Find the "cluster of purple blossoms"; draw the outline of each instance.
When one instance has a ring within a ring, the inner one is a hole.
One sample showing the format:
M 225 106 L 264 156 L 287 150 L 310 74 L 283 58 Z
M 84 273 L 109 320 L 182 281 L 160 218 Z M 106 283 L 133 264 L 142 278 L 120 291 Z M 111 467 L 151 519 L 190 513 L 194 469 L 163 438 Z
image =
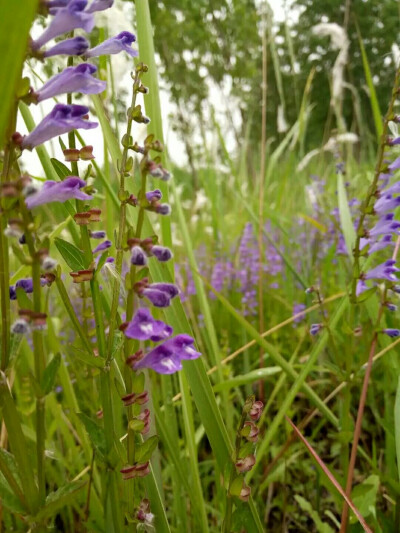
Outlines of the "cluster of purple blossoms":
M 116 36 L 108 39 L 94 48 L 89 49 L 89 42 L 83 37 L 73 37 L 57 43 L 51 49 L 43 50 L 44 46 L 54 39 L 71 32 L 78 28 L 90 33 L 95 25 L 94 12 L 105 10 L 112 6 L 114 0 L 92 0 L 89 4 L 88 0 L 48 0 L 46 4 L 48 11 L 53 17 L 42 35 L 30 43 L 31 52 L 34 57 L 44 58 L 57 55 L 82 56 L 89 59 L 103 55 L 115 54 L 125 50 L 130 56 L 136 56 L 137 52 L 131 46 L 136 39 L 134 35 L 128 32 L 122 32 Z M 75 129 L 94 129 L 98 124 L 87 119 L 89 110 L 87 106 L 57 104 L 53 109 L 37 126 L 30 134 L 24 137 L 19 134 L 14 134 L 13 141 L 23 149 L 31 150 L 54 137 L 67 133 Z M 97 94 L 103 92 L 106 88 L 106 82 L 99 80 L 93 76 L 97 70 L 97 66 L 87 63 L 82 63 L 75 67 L 68 67 L 54 76 L 37 91 L 31 89 L 26 98 L 28 103 L 35 103 L 64 94 L 75 92 L 85 94 Z
M 94 13 L 112 7 L 113 0 L 49 0 L 44 4 L 52 17 L 44 33 L 30 43 L 31 56 L 41 59 L 57 55 L 80 56 L 86 61 L 104 55 L 115 54 L 124 51 L 132 57 L 137 56 L 137 52 L 131 45 L 137 40 L 132 33 L 124 31 L 92 48 L 84 37 L 74 37 L 58 42 L 48 49 L 43 48 L 51 41 L 79 29 L 89 33 L 95 27 Z M 181 335 L 171 338 L 173 329 L 162 321 L 153 319 L 148 308 L 140 308 L 125 329 L 125 336 L 143 341 L 162 342 L 132 366 L 136 369 L 147 367 L 161 373 L 172 373 L 182 368 L 181 360 L 194 359 L 201 355 L 194 349 L 194 340 L 188 335 Z M 12 140 L 22 150 L 31 150 L 51 139 L 78 129 L 91 129 L 97 127 L 97 123 L 88 120 L 88 106 L 56 104 L 51 112 L 26 136 L 15 133 Z M 29 104 L 36 104 L 47 99 L 70 93 L 98 94 L 106 90 L 106 82 L 96 78 L 97 67 L 89 62 L 83 62 L 76 66 L 70 66 L 54 76 L 37 91 L 30 89 L 24 100 Z M 90 201 L 93 197 L 85 181 L 77 176 L 68 176 L 59 182 L 48 181 L 39 189 L 30 181 L 23 191 L 27 208 L 31 210 L 39 206 L 53 202 L 64 202 L 71 199 Z M 139 299 L 146 298 L 155 308 L 166 308 L 180 291 L 173 283 L 150 283 L 147 277 L 135 283 L 133 289 Z M 172 251 L 149 239 L 129 239 L 128 244 L 131 251 L 130 263 L 135 267 L 144 267 L 152 256 L 162 263 L 172 259 Z M 161 203 L 162 194 L 159 188 L 146 193 L 146 210 L 163 215 L 170 215 L 170 205 Z M 96 264 L 100 259 L 100 255 L 112 246 L 104 231 L 90 231 L 90 238 L 103 240 L 93 251 Z M 151 177 L 167 181 L 171 174 L 156 160 L 147 159 L 147 171 Z M 92 159 L 91 146 L 79 150 L 65 150 L 66 161 L 87 160 Z M 80 225 L 98 221 L 100 210 L 92 209 L 74 216 L 75 222 Z M 19 288 L 30 294 L 33 290 L 32 279 L 18 281 L 15 286 L 10 287 L 10 298 L 15 299 Z M 79 283 L 93 278 L 93 269 L 71 273 L 74 282 Z M 161 145 L 155 141 L 153 149 L 162 151 Z M 137 205 L 133 197 L 127 202 Z M 137 152 L 145 153 L 138 146 Z M 43 284 L 49 283 L 45 278 Z M 108 257 L 107 262 L 114 260 Z
M 134 357 L 128 359 L 128 363 L 136 370 L 143 368 L 150 368 L 161 374 L 170 374 L 182 369 L 182 360 L 192 360 L 198 358 L 201 354 L 194 349 L 194 339 L 188 335 L 182 333 L 172 338 L 173 328 L 162 321 L 153 318 L 150 311 L 146 308 L 139 308 L 130 322 L 122 326 L 124 334 L 129 338 L 144 341 L 149 340 L 153 342 L 165 341 L 146 353 L 142 358 Z M 159 283 L 153 285 L 168 285 Z M 143 356 L 141 351 L 138 356 Z
M 379 184 L 375 196 L 375 201 L 372 215 L 378 218 L 371 229 L 364 227 L 364 233 L 360 240 L 360 250 L 363 255 L 370 256 L 381 250 L 392 249 L 395 244 L 393 236 L 400 235 L 400 222 L 396 221 L 394 211 L 400 204 L 400 182 L 396 181 L 390 184 L 395 172 L 400 169 L 400 156 L 393 161 L 386 160 L 379 176 Z M 384 282 L 388 290 L 399 293 L 398 276 L 400 269 L 396 267 L 396 259 L 393 257 L 362 273 L 357 283 L 356 293 L 357 298 L 370 288 L 368 281 L 374 285 Z M 400 329 L 385 329 L 382 331 L 391 337 L 400 336 Z M 397 306 L 388 301 L 383 304 L 391 311 L 395 311 Z M 391 146 L 397 144 L 396 139 L 387 143 Z

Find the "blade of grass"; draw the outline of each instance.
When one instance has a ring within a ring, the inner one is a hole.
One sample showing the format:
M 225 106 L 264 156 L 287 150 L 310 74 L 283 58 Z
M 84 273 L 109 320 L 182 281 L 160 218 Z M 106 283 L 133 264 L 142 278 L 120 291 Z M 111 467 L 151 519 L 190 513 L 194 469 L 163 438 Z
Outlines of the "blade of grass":
M 379 142 L 383 131 L 382 116 L 375 88 L 373 81 L 368 59 L 359 27 L 356 21 L 356 26 L 362 59 L 365 76 L 369 92 L 369 97 L 371 105 L 373 115 L 377 138 L 378 142 Z

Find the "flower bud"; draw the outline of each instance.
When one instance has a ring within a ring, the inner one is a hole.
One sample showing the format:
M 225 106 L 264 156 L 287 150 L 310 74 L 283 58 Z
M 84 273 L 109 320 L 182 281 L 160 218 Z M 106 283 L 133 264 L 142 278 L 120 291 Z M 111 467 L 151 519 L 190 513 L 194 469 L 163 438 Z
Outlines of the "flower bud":
M 252 407 L 249 412 L 249 417 L 254 421 L 256 421 L 260 419 L 264 406 L 262 402 L 260 401 L 255 401 L 252 406 Z
M 242 473 L 250 471 L 254 465 L 256 461 L 256 457 L 252 454 L 243 458 L 237 459 L 239 460 L 235 463 L 236 469 L 237 467 L 238 472 Z
M 82 270 L 74 272 L 70 272 L 70 276 L 73 278 L 73 282 L 76 283 L 80 283 L 86 281 L 90 281 L 93 279 L 94 273 L 94 269 L 89 269 L 85 270 Z

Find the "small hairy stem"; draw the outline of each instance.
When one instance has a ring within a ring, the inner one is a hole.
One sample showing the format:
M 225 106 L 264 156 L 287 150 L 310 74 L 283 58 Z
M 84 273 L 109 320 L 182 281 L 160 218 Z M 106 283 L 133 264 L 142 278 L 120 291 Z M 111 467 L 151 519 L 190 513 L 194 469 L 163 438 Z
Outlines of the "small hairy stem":
M 31 229 L 33 226 L 33 220 L 31 214 L 27 209 L 23 198 L 20 199 L 20 210 L 23 218 L 24 228 L 24 233 L 32 264 L 31 268 L 32 272 L 33 288 L 33 310 L 36 314 L 42 312 L 41 293 L 41 271 L 40 258 L 35 247 L 33 235 Z M 44 505 L 46 494 L 45 469 L 45 397 L 40 393 L 36 398 L 36 440 L 37 462 L 39 497 L 40 504 Z M 46 359 L 43 338 L 43 332 L 39 329 L 33 329 L 33 346 L 35 373 L 36 382 L 40 385 L 46 364 Z
M 131 105 L 127 114 L 128 119 L 124 147 L 122 155 L 121 165 L 119 170 L 120 174 L 120 180 L 119 195 L 121 203 L 118 232 L 116 246 L 116 259 L 115 263 L 117 275 L 114 281 L 113 288 L 112 301 L 110 314 L 109 331 L 108 344 L 107 363 L 109 364 L 111 360 L 112 345 L 114 336 L 120 288 L 120 276 L 122 267 L 123 253 L 123 240 L 126 223 L 126 203 L 123 198 L 125 193 L 125 177 L 128 158 L 128 144 L 127 140 L 131 134 L 133 119 L 131 110 L 135 107 L 137 91 L 136 89 L 139 81 L 140 73 L 136 70 L 133 86 L 133 91 Z
M 247 417 L 247 412 L 243 408 L 241 417 L 236 434 L 235 447 L 232 467 L 228 486 L 227 495 L 225 514 L 224 520 L 222 526 L 222 533 L 230 533 L 232 525 L 232 519 L 233 501 L 232 496 L 230 492 L 232 484 L 235 478 L 236 470 L 235 463 L 238 461 L 242 436 L 241 433 L 242 430 Z
M 1 321 L 2 325 L 1 332 L 1 370 L 5 371 L 9 363 L 10 351 L 10 343 L 11 339 L 10 332 L 10 327 L 11 323 L 10 312 L 9 281 L 9 257 L 8 240 L 4 233 L 7 225 L 6 213 L 2 211 L 2 207 L 0 204 L 0 289 L 1 311 Z M 8 182 L 14 158 L 15 152 L 13 144 L 10 141 L 6 146 L 4 152 L 4 160 L 0 183 L 2 184 Z M 18 106 L 16 104 L 12 114 L 12 119 L 7 133 L 10 138 L 15 129 Z

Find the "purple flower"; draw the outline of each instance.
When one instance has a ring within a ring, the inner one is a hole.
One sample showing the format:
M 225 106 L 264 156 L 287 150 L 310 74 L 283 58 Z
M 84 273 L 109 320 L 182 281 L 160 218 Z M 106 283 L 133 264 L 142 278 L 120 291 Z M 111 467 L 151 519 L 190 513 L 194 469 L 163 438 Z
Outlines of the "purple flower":
M 112 246 L 112 244 L 110 240 L 106 240 L 98 245 L 93 251 L 93 254 L 95 254 L 106 250 Z
M 396 194 L 400 193 L 400 182 L 396 182 L 387 189 L 385 191 L 381 191 L 381 194 L 387 195 L 388 194 Z
M 386 213 L 394 209 L 400 205 L 400 197 L 395 198 L 390 194 L 386 193 L 376 201 L 374 205 L 374 211 L 379 215 Z
M 151 340 L 155 342 L 168 338 L 173 333 L 173 328 L 160 320 L 155 320 L 147 308 L 140 308 L 135 314 L 132 320 L 124 330 L 125 336 L 132 339 L 141 340 Z
M 368 251 L 368 255 L 370 255 L 375 252 L 379 251 L 387 247 L 387 246 L 391 246 L 394 245 L 391 234 L 387 234 L 389 235 L 384 235 L 382 239 L 381 240 L 376 242 L 371 245 Z
M 72 198 L 82 200 L 92 200 L 92 196 L 85 193 L 80 190 L 86 185 L 85 181 L 75 176 L 65 177 L 64 181 L 58 182 L 52 181 L 50 180 L 45 182 L 41 190 L 29 196 L 24 200 L 29 210 L 30 209 L 47 203 L 56 202 L 64 202 Z
M 136 41 L 136 37 L 131 32 L 123 31 L 116 36 L 108 39 L 94 48 L 89 50 L 85 55 L 88 57 L 97 57 L 103 55 L 116 54 L 122 51 L 126 51 L 130 56 L 134 57 L 138 55 L 138 52 L 131 47 L 131 44 Z
M 54 38 L 78 28 L 80 28 L 89 33 L 94 28 L 94 19 L 93 15 L 89 13 L 85 13 L 85 9 L 87 5 L 87 0 L 72 0 L 65 6 L 57 10 L 53 19 L 50 24 L 41 36 L 31 44 L 33 50 L 37 50 Z
M 147 257 L 145 253 L 141 247 L 139 246 L 134 246 L 131 251 L 131 264 L 137 266 L 145 266 L 147 263 Z
M 156 257 L 158 261 L 162 262 L 166 262 L 170 260 L 172 257 L 172 253 L 170 249 L 169 248 L 157 245 L 154 245 L 151 249 L 151 253 Z
M 387 329 L 382 330 L 382 333 L 384 333 L 390 337 L 392 337 L 392 338 L 400 336 L 400 330 L 398 329 L 387 328 Z
M 73 38 L 61 41 L 48 50 L 44 52 L 44 57 L 51 57 L 57 55 L 75 55 L 79 56 L 85 53 L 89 47 L 89 43 L 84 37 L 78 36 Z
M 101 239 L 105 238 L 106 234 L 106 232 L 104 231 L 91 231 L 90 233 L 90 237 L 94 239 Z
M 16 282 L 15 286 L 10 286 L 9 289 L 10 300 L 15 300 L 17 297 L 16 293 L 16 289 L 20 288 L 24 290 L 25 293 L 29 294 L 33 292 L 33 279 L 31 278 L 24 278 L 26 279 L 21 279 Z M 47 282 L 43 279 L 41 277 L 40 282 L 41 286 L 45 286 Z
M 175 285 L 166 283 L 154 283 L 149 286 L 141 291 L 141 294 L 147 298 L 154 306 L 162 308 L 170 306 L 170 300 L 176 296 L 179 292 L 178 288 Z
M 166 215 L 170 215 L 171 211 L 171 208 L 169 204 L 161 204 L 156 207 L 156 211 L 158 214 L 166 216 Z
M 396 272 L 400 272 L 400 270 L 394 266 L 396 261 L 390 259 L 379 265 L 373 269 L 364 274 L 364 279 L 372 279 L 392 281 L 394 282 L 399 281 L 395 275 Z
M 161 374 L 171 374 L 182 369 L 182 360 L 193 359 L 199 358 L 201 354 L 194 349 L 194 340 L 188 335 L 182 334 L 168 340 L 155 348 L 145 355 L 142 360 L 134 365 L 134 369 L 149 368 Z
M 389 138 L 387 143 L 390 147 L 391 146 L 399 145 L 400 143 L 400 137 L 396 137 L 396 138 L 390 139 Z
M 358 297 L 364 292 L 367 290 L 368 290 L 368 288 L 364 280 L 360 279 L 362 280 L 358 280 L 356 287 L 356 296 Z
M 400 157 L 397 157 L 388 167 L 390 171 L 392 171 L 400 169 Z
M 160 190 L 158 189 L 153 190 L 155 191 L 150 191 L 146 193 L 146 199 L 150 202 L 154 201 L 158 201 L 162 199 L 162 194 Z
M 394 213 L 389 213 L 380 218 L 376 225 L 372 229 L 367 232 L 370 237 L 377 237 L 384 234 L 395 232 L 400 228 L 400 223 L 393 220 L 394 216 Z
M 113 5 L 114 1 L 115 0 L 93 0 L 89 7 L 86 8 L 85 12 L 88 13 L 92 13 L 97 11 L 101 11 L 105 10 L 109 8 Z
M 321 330 L 322 326 L 322 324 L 312 324 L 310 328 L 310 334 L 313 336 L 317 335 L 320 330 Z
M 306 309 L 306 307 L 304 304 L 300 303 L 295 303 L 293 306 L 293 316 L 294 316 L 300 313 Z M 299 317 L 294 318 L 294 323 L 298 323 L 304 320 L 304 314 L 301 316 L 297 316 Z
M 96 66 L 86 63 L 82 63 L 75 67 L 68 67 L 58 74 L 54 76 L 36 93 L 38 102 L 66 93 L 79 92 L 85 94 L 97 94 L 102 92 L 106 89 L 107 83 L 92 76 L 97 70 Z
M 57 104 L 53 109 L 36 127 L 32 132 L 23 139 L 21 146 L 22 149 L 27 149 L 31 150 L 35 147 L 54 137 L 67 133 L 75 129 L 91 129 L 97 127 L 97 123 L 82 118 L 87 115 L 89 110 L 86 106 L 76 105 Z

